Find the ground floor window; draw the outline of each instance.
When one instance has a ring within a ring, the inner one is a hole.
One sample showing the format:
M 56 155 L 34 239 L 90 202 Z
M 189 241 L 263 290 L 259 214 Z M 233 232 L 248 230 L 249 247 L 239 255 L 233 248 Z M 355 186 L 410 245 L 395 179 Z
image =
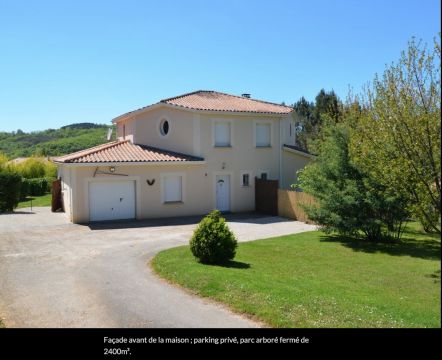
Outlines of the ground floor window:
M 250 183 L 251 175 L 249 172 L 242 172 L 241 175 L 241 186 L 246 187 L 252 186 L 251 185 Z
M 164 203 L 181 202 L 183 201 L 182 196 L 182 175 L 165 175 L 163 178 L 163 199 Z

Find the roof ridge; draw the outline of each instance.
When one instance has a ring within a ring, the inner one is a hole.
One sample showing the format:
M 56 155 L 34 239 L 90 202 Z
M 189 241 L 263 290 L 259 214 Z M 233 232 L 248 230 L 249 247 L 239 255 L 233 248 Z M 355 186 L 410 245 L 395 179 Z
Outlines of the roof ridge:
M 267 101 L 258 99 L 251 98 L 247 98 L 242 96 L 225 93 L 216 91 L 211 91 L 213 92 L 229 96 L 241 99 L 264 103 L 267 104 L 279 106 L 288 108 L 293 109 L 293 107 L 287 105 L 283 105 L 272 102 Z
M 191 95 L 203 92 L 213 92 L 215 91 L 205 90 L 197 90 L 195 91 L 189 92 L 184 94 L 168 98 L 160 100 L 158 103 L 164 103 L 168 101 L 174 100 L 180 98 Z
M 213 90 L 198 90 L 191 92 L 187 93 L 177 96 L 161 100 L 160 101 L 161 103 L 165 103 L 168 101 L 175 100 L 181 98 L 199 93 L 215 93 L 227 96 L 238 98 L 244 100 L 254 101 L 257 102 L 273 105 L 279 106 L 291 109 L 293 109 L 293 107 L 287 105 L 283 105 L 263 100 L 251 98 L 248 98 L 241 96 Z

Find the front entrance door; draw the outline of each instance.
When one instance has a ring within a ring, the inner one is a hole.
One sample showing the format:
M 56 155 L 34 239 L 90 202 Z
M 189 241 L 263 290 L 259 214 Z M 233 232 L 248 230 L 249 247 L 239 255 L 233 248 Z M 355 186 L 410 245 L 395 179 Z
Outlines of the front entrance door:
M 221 211 L 224 212 L 230 211 L 230 175 L 216 175 L 216 208 Z

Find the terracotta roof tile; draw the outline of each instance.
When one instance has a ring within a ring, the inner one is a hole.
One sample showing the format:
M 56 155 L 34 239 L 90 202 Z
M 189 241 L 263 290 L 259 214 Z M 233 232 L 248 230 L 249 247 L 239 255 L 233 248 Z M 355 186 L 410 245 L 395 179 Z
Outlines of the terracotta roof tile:
M 202 90 L 182 95 L 177 97 L 161 100 L 162 103 L 198 110 L 222 111 L 233 112 L 246 112 L 257 113 L 286 114 L 294 111 L 291 107 L 249 98 L 212 91 L 205 91 Z
M 227 112 L 259 113 L 270 114 L 287 114 L 293 111 L 292 107 L 254 99 L 208 90 L 201 90 L 184 94 L 179 96 L 161 100 L 159 103 L 150 105 L 128 112 L 115 118 L 114 121 L 116 121 L 138 111 L 144 110 L 161 103 L 196 110 Z
M 58 157 L 53 158 L 53 161 L 61 163 L 100 163 L 104 162 L 108 163 L 113 162 L 173 162 L 196 161 L 203 161 L 202 158 L 192 156 L 160 149 L 143 145 L 132 144 L 128 139 L 124 141 L 116 141 L 104 144 L 77 152 Z

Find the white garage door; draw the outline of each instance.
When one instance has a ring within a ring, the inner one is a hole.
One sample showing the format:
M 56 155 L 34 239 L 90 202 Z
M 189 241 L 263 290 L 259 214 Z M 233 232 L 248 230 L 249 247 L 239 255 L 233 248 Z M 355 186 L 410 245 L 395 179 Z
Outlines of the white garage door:
M 90 221 L 115 220 L 122 219 L 130 219 L 135 218 L 135 181 L 111 181 L 89 182 L 89 199 Z

